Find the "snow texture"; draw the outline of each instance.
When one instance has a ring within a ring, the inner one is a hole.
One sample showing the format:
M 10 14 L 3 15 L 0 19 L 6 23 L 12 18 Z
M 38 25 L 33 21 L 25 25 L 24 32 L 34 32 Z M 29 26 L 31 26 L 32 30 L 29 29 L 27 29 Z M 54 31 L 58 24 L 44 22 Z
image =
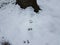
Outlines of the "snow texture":
M 5 41 L 7 42 L 7 41 L 12 45 L 60 45 L 60 0 L 37 0 L 38 4 L 42 9 L 43 10 L 38 12 L 40 13 L 36 13 L 34 12 L 32 7 L 29 7 L 25 9 L 21 9 L 18 5 L 12 4 L 12 1 L 14 4 L 15 0 L 0 0 L 0 5 L 1 7 L 2 3 L 11 2 L 9 4 L 4 6 L 0 8 L 0 45 L 3 45 L 1 43 Z

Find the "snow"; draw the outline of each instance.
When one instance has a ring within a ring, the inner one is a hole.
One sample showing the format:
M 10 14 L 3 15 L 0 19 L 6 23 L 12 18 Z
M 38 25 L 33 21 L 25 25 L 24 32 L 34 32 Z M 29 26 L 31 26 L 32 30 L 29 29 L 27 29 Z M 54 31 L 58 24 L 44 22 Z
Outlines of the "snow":
M 1 8 L 0 9 L 0 45 L 1 45 L 1 42 L 6 41 L 4 40 L 8 41 L 13 45 L 60 45 L 60 5 L 59 7 L 60 3 L 60 0 L 37 0 L 38 4 L 42 9 L 43 10 L 38 13 L 36 13 L 34 12 L 32 7 L 29 7 L 24 10 L 25 9 L 22 9 L 17 5 L 10 3 L 7 5 Z M 32 28 L 32 30 L 28 31 L 29 28 Z M 29 44 L 27 41 L 27 40 L 30 42 Z M 1 38 L 4 37 L 4 39 Z M 23 42 L 26 41 L 26 43 Z M 5 0 L 1 0 L 3 1 Z M 10 1 L 12 0 L 8 0 Z M 33 23 L 30 23 L 31 22 Z

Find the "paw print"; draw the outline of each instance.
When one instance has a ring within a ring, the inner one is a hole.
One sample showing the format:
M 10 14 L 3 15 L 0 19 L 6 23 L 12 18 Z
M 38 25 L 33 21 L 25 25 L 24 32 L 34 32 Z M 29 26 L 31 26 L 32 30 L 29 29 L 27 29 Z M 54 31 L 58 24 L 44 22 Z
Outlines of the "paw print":
M 2 44 L 0 45 L 11 45 L 9 42 L 5 41 L 0 43 Z
M 32 29 L 33 28 L 28 28 L 28 31 L 31 31 Z
M 29 44 L 31 42 L 28 40 L 22 42 L 25 44 Z
M 29 23 L 33 23 L 33 21 L 31 20 L 29 20 Z

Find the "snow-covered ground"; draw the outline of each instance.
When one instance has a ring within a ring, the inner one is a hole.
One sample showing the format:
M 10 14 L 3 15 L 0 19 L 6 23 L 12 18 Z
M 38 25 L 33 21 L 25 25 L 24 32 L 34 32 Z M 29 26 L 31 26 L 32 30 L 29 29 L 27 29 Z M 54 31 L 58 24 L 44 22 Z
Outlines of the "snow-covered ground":
M 43 10 L 38 13 L 36 13 L 34 12 L 32 7 L 29 7 L 24 10 L 25 9 L 22 9 L 17 5 L 11 3 L 1 8 L 0 9 L 0 45 L 1 45 L 1 42 L 7 40 L 5 41 L 9 41 L 11 44 L 12 45 L 60 45 L 60 0 L 37 0 L 38 4 L 42 9 Z M 0 1 L 1 2 L 5 1 L 3 0 L 2 1 L 0 0 Z

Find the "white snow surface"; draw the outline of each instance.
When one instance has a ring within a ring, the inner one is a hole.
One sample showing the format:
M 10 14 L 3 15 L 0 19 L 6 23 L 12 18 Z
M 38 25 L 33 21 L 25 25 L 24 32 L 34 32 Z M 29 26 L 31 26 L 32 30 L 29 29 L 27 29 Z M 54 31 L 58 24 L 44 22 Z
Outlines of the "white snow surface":
M 38 12 L 40 13 L 36 13 L 34 12 L 32 7 L 29 7 L 25 9 L 21 9 L 18 5 L 12 4 L 11 3 L 6 6 L 1 8 L 0 11 L 0 41 L 1 43 L 2 41 L 3 40 L 7 40 L 8 41 L 13 45 L 60 45 L 60 0 L 37 0 L 38 4 L 42 9 L 43 10 Z M 23 43 L 23 41 L 27 41 L 28 39 L 30 43 L 28 44 L 29 43 L 25 43 L 27 44 Z M 32 30 L 30 31 L 28 31 L 28 28 L 32 28 Z M 32 21 L 32 23 L 29 22 Z M 4 39 L 1 38 L 4 37 Z M 2 44 L 0 43 L 0 45 Z

